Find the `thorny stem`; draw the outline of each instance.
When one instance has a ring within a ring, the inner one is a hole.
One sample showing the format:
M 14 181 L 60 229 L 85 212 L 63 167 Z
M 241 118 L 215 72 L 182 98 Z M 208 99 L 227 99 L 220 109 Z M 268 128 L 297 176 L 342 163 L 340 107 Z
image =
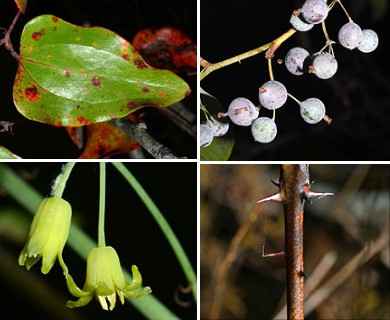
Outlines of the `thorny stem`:
M 293 35 L 296 31 L 296 29 L 292 28 L 274 40 L 257 48 L 251 50 L 241 54 L 222 61 L 217 63 L 211 63 L 201 58 L 202 64 L 204 68 L 201 72 L 200 76 L 200 80 L 202 80 L 212 72 L 232 64 L 248 58 L 258 54 L 267 50 L 272 46 L 278 47 L 285 41 Z
M 309 185 L 309 176 L 308 165 L 304 164 L 281 164 L 280 191 L 284 208 L 285 220 L 285 250 L 286 264 L 287 286 L 287 297 L 288 319 L 304 319 L 304 280 L 305 276 L 304 272 L 303 251 L 303 223 L 304 205 L 305 201 L 303 195 Z

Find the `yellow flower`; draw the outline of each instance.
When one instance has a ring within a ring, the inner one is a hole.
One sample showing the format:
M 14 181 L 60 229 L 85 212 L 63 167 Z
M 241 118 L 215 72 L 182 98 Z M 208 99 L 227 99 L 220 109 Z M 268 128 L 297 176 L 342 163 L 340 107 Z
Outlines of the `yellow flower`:
M 47 274 L 53 266 L 57 257 L 65 273 L 67 273 L 67 268 L 62 258 L 62 252 L 68 237 L 72 212 L 70 204 L 60 197 L 50 197 L 43 200 L 40 204 L 32 222 L 27 241 L 19 257 L 18 262 L 20 266 L 26 266 L 28 271 L 42 256 L 42 265 L 41 269 L 42 273 Z
M 116 294 L 118 294 L 120 302 L 124 304 L 124 297 L 131 299 L 137 298 L 152 292 L 148 286 L 138 291 L 142 284 L 142 277 L 135 265 L 132 266 L 132 280 L 129 285 L 124 276 L 120 264 L 119 258 L 114 248 L 108 246 L 92 248 L 88 255 L 87 264 L 86 280 L 83 289 L 79 289 L 70 275 L 66 274 L 68 288 L 71 294 L 79 299 L 76 301 L 67 301 L 67 307 L 71 308 L 84 306 L 90 302 L 95 295 L 104 310 L 113 310 L 116 303 Z

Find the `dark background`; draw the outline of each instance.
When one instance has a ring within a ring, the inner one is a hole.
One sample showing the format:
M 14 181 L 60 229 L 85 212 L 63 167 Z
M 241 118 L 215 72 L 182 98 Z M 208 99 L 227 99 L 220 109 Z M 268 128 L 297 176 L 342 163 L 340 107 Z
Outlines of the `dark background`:
M 120 258 L 122 266 L 129 270 L 133 264 L 138 266 L 143 277 L 143 285 L 151 287 L 155 296 L 181 319 L 196 319 L 196 306 L 191 293 L 185 294 L 178 292 L 180 286 L 187 287 L 187 281 L 168 242 L 149 212 L 127 182 L 111 164 L 107 164 L 106 222 L 105 227 L 106 243 L 115 248 Z M 42 319 L 145 319 L 142 315 L 127 302 L 122 306 L 118 300 L 115 308 L 112 312 L 103 311 L 95 298 L 85 307 L 69 310 L 64 306 L 67 300 L 76 299 L 68 291 L 58 262 L 47 276 L 40 273 L 41 261 L 28 272 L 23 268 L 18 266 L 17 259 L 26 239 L 26 234 L 20 234 L 16 228 L 4 230 L 3 213 L 17 212 L 29 219 L 33 219 L 30 214 L 24 213 L 23 209 L 0 188 L 0 245 L 1 261 L 10 260 L 12 268 L 4 269 L 3 262 L 0 280 L 1 291 L 0 296 L 2 306 L 7 308 L 9 316 L 3 315 L 3 319 L 25 318 Z M 175 233 L 195 270 L 197 263 L 197 210 L 196 163 L 146 163 L 142 164 L 132 163 L 125 165 L 141 184 L 155 202 Z M 99 163 L 79 163 L 74 167 L 63 196 L 72 206 L 74 222 L 78 222 L 81 228 L 97 241 L 98 206 L 99 200 Z M 51 182 L 60 171 L 62 163 L 29 163 L 10 165 L 19 175 L 25 179 L 43 195 L 47 195 L 50 191 Z M 66 264 L 77 285 L 82 288 L 85 280 L 86 263 L 66 245 L 63 255 Z M 37 296 L 35 286 L 24 288 L 24 277 L 36 280 L 36 286 L 47 288 L 50 298 Z M 175 290 L 180 301 L 190 306 L 183 307 L 174 300 Z M 54 307 L 54 313 L 50 313 L 50 307 L 55 301 L 59 304 Z M 18 274 L 17 280 L 11 278 L 11 274 Z
M 273 65 L 275 79 L 284 83 L 289 93 L 301 100 L 311 97 L 316 97 L 322 100 L 326 107 L 326 113 L 334 120 L 330 126 L 323 121 L 315 125 L 308 124 L 300 117 L 298 105 L 290 99 L 276 113 L 276 121 L 278 133 L 274 141 L 268 144 L 255 143 L 249 128 L 231 125 L 236 141 L 231 160 L 388 160 L 390 156 L 390 128 L 388 124 L 390 120 L 390 75 L 387 60 L 390 52 L 389 48 L 388 25 L 390 8 L 387 1 L 365 0 L 344 1 L 343 3 L 356 23 L 362 27 L 375 30 L 379 36 L 379 48 L 368 55 L 355 50 L 350 51 L 336 44 L 334 48 L 339 67 L 335 76 L 328 80 L 322 80 L 313 75 L 294 76 L 287 71 L 284 66 L 276 63 L 276 59 L 282 59 L 291 47 L 302 46 L 312 53 L 319 51 L 325 42 L 321 27 L 317 25 L 309 32 L 295 34 L 283 44 L 276 52 Z M 252 0 L 236 1 L 232 0 L 216 1 L 201 0 L 200 49 L 201 57 L 211 62 L 218 62 L 268 43 L 290 29 L 289 19 L 293 10 L 301 7 L 304 1 L 256 1 Z M 245 97 L 258 105 L 258 87 L 269 79 L 266 60 L 263 53 L 243 61 L 213 72 L 201 82 L 202 88 L 220 100 L 226 111 L 233 98 Z M 326 24 L 330 37 L 336 41 L 339 28 L 348 21 L 340 7 L 336 5 L 329 14 Z M 262 108 L 259 115 L 272 117 L 272 112 Z
M 67 0 L 51 1 L 29 0 L 27 7 L 26 14 L 21 16 L 12 34 L 12 41 L 15 49 L 18 53 L 20 35 L 25 24 L 34 17 L 44 14 L 50 14 L 55 15 L 71 23 L 81 25 L 88 24 L 92 26 L 100 26 L 112 30 L 131 42 L 136 33 L 145 28 L 171 26 L 180 29 L 190 37 L 192 41 L 196 43 L 196 15 L 196 0 L 152 0 L 147 2 L 140 0 L 103 0 L 91 1 Z M 17 63 L 5 48 L 0 47 L 0 120 L 14 122 L 14 137 L 4 133 L 0 134 L 0 144 L 23 158 L 59 158 L 77 158 L 81 153 L 73 144 L 63 128 L 57 128 L 44 124 L 30 121 L 20 115 L 13 104 L 12 89 L 17 67 Z M 176 154 L 190 158 L 196 158 L 196 141 L 177 127 L 157 110 L 150 108 L 143 108 L 149 113 L 145 120 L 148 124 L 149 130 L 154 137 L 173 150 Z M 2 2 L 2 7 L 0 13 L 0 26 L 8 29 L 17 11 L 14 1 L 8 0 Z M 192 94 L 183 100 L 184 106 L 196 114 L 196 76 L 179 75 L 189 84 L 192 90 Z

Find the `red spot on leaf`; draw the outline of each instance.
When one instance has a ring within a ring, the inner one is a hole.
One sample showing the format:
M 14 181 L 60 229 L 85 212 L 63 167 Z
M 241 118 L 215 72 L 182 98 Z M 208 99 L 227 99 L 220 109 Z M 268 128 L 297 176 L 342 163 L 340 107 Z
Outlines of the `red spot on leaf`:
M 40 94 L 35 86 L 33 85 L 34 86 L 25 89 L 24 93 L 25 95 L 29 100 L 33 102 L 39 100 L 40 98 Z
M 81 125 L 88 125 L 89 122 L 85 117 L 81 116 L 77 118 L 78 123 Z
M 70 77 L 70 72 L 67 68 L 66 70 L 65 68 L 64 73 L 66 77 Z
M 150 92 L 150 89 L 146 86 L 145 85 L 142 89 L 143 93 L 144 91 L 145 93 Z
M 148 65 L 141 59 L 135 59 L 134 62 L 135 66 L 140 69 L 144 69 L 148 67 Z
M 39 32 L 34 32 L 32 35 L 32 40 L 36 40 L 35 41 L 40 39 L 41 35 Z
M 124 59 L 127 61 L 131 60 L 130 59 L 130 55 L 128 54 L 123 54 L 122 57 Z
M 101 82 L 99 78 L 97 77 L 93 77 L 91 81 L 94 86 L 102 87 L 101 86 Z
M 138 107 L 138 104 L 134 102 L 129 102 L 131 103 L 128 103 L 127 107 L 130 109 L 134 109 L 134 108 Z
M 52 20 L 55 24 L 58 20 L 58 18 L 56 17 L 52 17 Z
M 32 39 L 32 40 L 36 41 L 40 39 L 41 37 L 42 36 L 46 34 L 46 30 L 44 29 L 42 29 L 42 30 L 38 32 L 34 32 L 31 37 Z

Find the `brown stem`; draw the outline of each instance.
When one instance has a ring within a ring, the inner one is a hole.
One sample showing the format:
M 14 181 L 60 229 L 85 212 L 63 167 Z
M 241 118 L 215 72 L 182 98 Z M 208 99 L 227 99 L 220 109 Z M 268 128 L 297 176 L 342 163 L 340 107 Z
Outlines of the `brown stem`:
M 19 55 L 14 51 L 10 38 L 12 31 L 14 27 L 22 12 L 23 11 L 18 11 L 13 21 L 8 29 L 5 34 L 4 38 L 0 40 L 0 46 L 5 45 L 6 49 L 10 51 L 12 56 L 17 60 L 19 59 Z
M 281 164 L 280 191 L 284 208 L 285 218 L 285 249 L 286 265 L 287 287 L 287 297 L 288 319 L 304 319 L 304 277 L 305 279 L 303 256 L 303 225 L 304 203 L 310 186 L 309 181 L 309 176 L 308 165 L 304 164 Z

